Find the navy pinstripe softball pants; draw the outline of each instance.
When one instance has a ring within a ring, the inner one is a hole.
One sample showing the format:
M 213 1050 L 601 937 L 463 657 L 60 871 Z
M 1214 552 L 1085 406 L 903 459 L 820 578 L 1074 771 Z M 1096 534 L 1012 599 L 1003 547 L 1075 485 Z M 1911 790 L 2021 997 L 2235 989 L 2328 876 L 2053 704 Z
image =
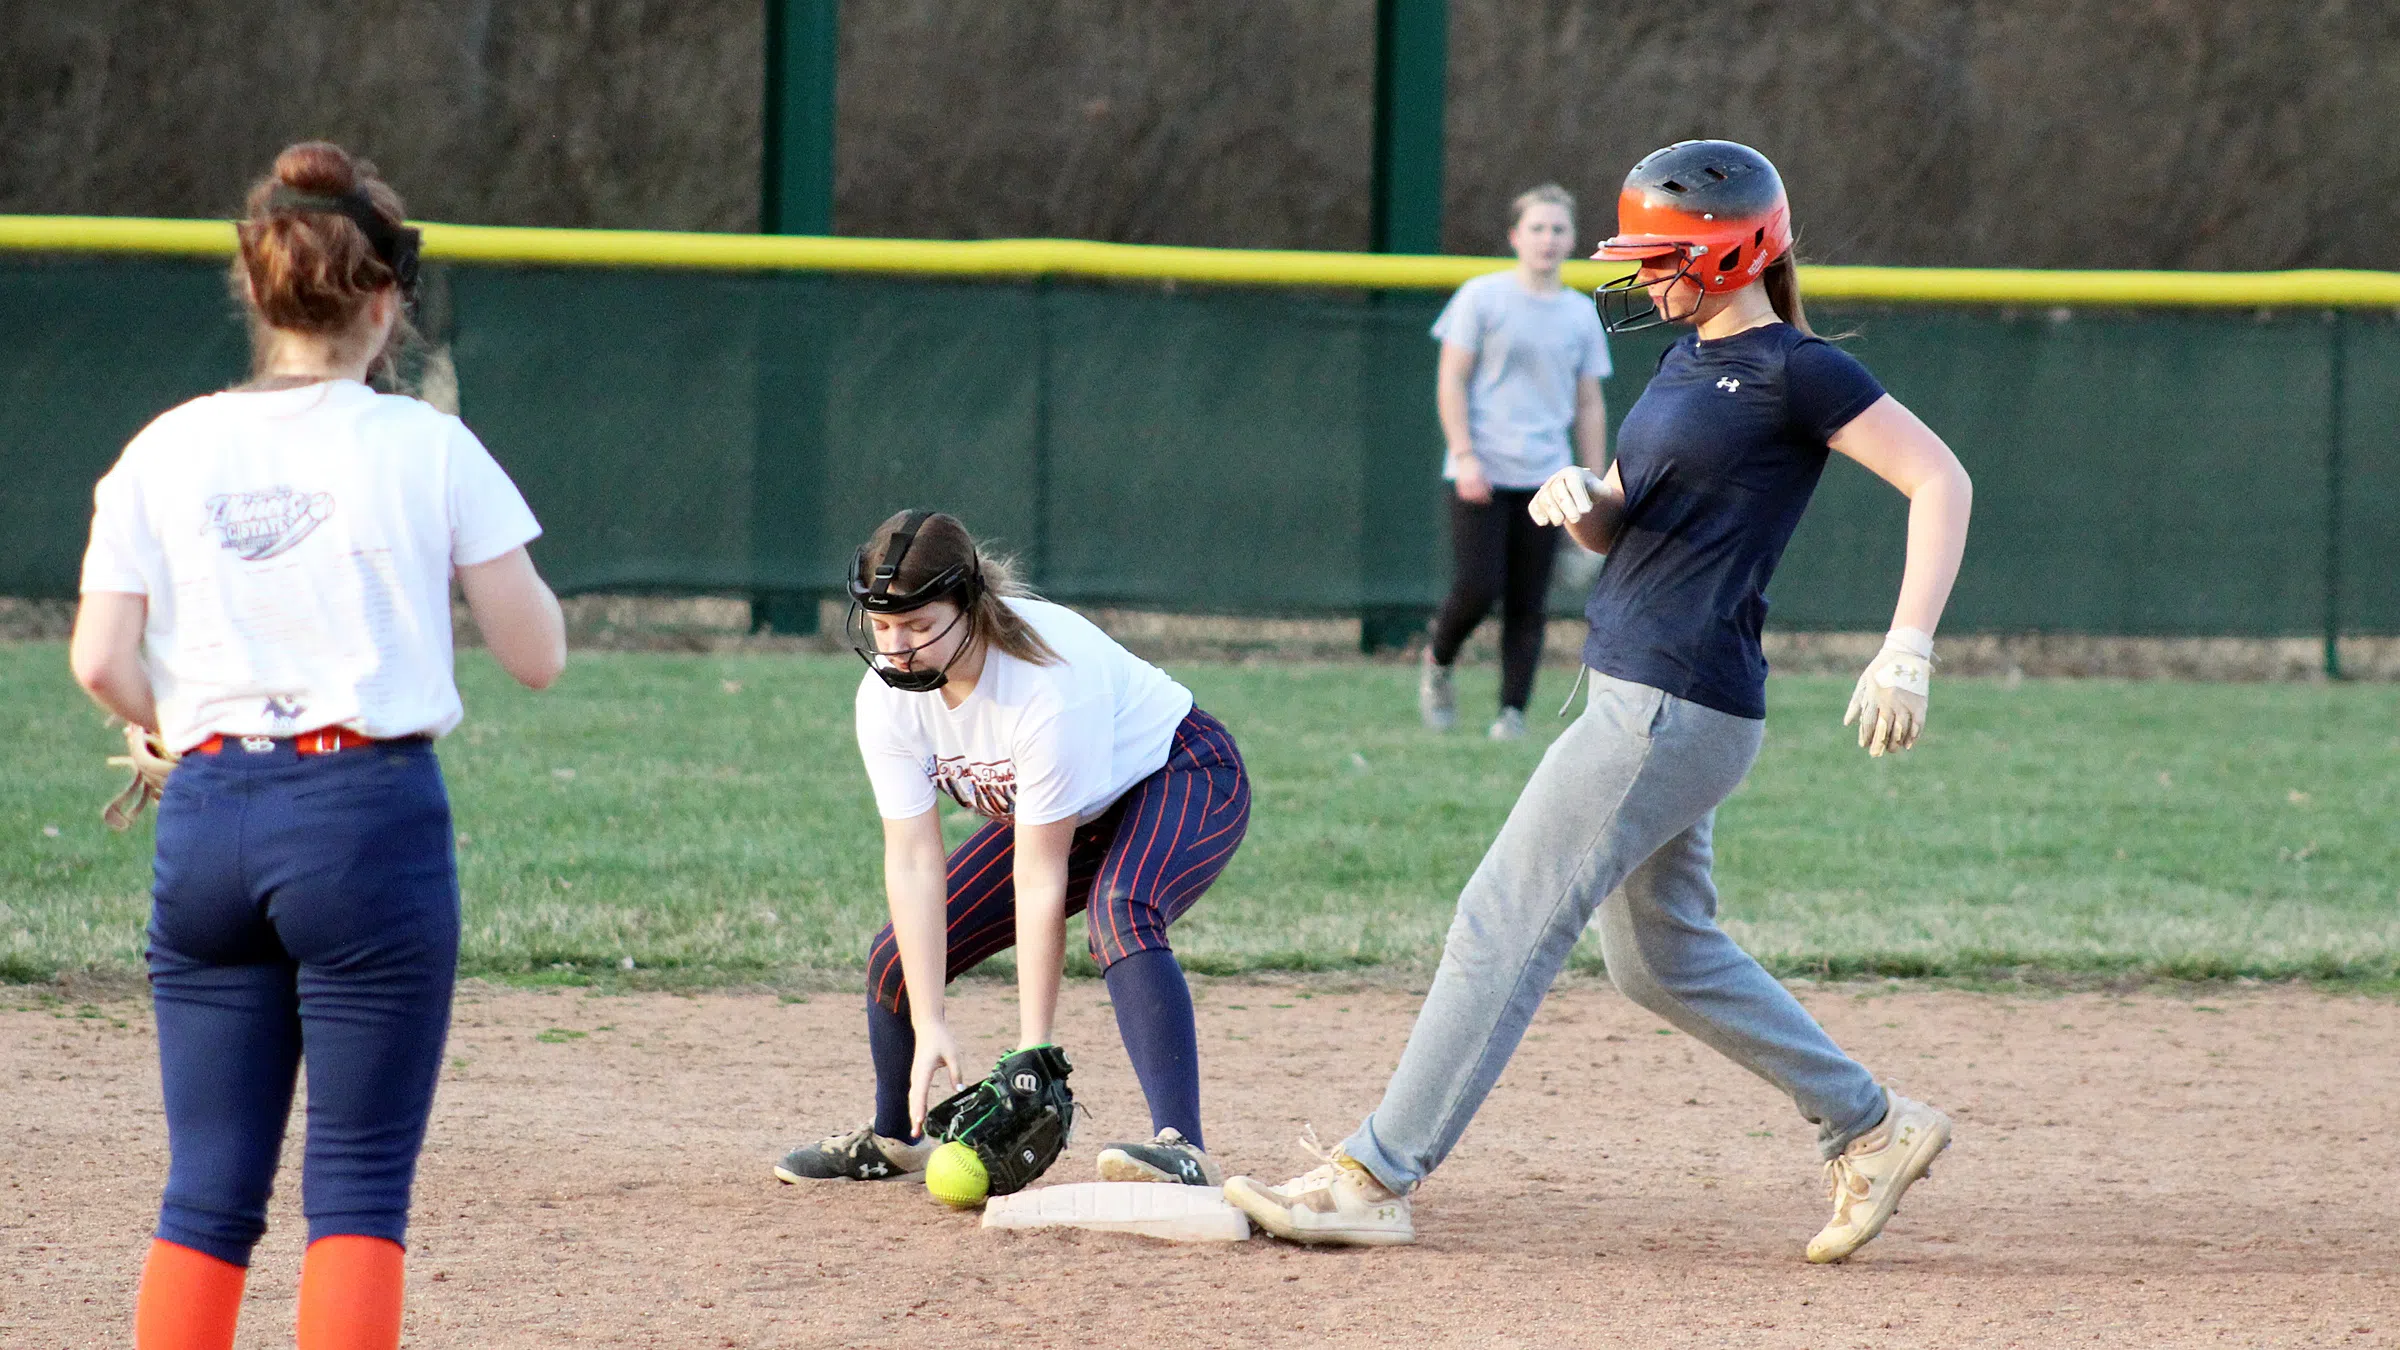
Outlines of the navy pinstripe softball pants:
M 1165 766 L 1127 792 L 1108 812 L 1077 830 L 1070 851 L 1066 914 L 1086 913 L 1090 952 L 1105 969 L 1139 952 L 1170 950 L 1165 930 L 1205 892 L 1229 862 L 1246 831 L 1250 805 L 1249 781 L 1232 737 L 1216 718 L 1195 708 L 1176 729 Z M 994 821 L 952 851 L 948 861 L 948 976 L 953 979 L 1015 942 L 1013 826 Z M 868 988 L 876 1003 L 891 1013 L 904 1012 L 906 1000 L 897 941 L 888 923 L 869 944 Z

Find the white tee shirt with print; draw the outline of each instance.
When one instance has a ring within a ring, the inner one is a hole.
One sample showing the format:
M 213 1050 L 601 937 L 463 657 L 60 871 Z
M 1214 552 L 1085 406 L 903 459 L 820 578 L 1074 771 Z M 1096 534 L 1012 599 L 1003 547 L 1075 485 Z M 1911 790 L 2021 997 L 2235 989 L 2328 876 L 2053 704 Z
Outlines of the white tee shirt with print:
M 892 689 L 871 672 L 863 678 L 856 699 L 856 734 L 881 817 L 911 819 L 934 807 L 937 791 L 987 819 L 1035 826 L 1072 818 L 1084 824 L 1106 812 L 1124 793 L 1165 765 L 1176 729 L 1193 707 L 1192 694 L 1164 672 L 1133 655 L 1082 616 L 1058 604 L 1019 598 L 1004 601 L 1063 659 L 1058 665 L 1035 665 L 993 648 L 987 654 L 981 678 L 960 707 L 950 708 L 939 692 L 911 693 Z
M 143 655 L 167 745 L 182 751 L 216 734 L 285 736 L 334 726 L 381 738 L 451 731 L 464 711 L 454 683 L 449 584 L 454 568 L 490 561 L 537 537 L 541 530 L 514 484 L 464 423 L 413 398 L 376 393 L 357 381 L 336 381 L 287 390 L 218 393 L 173 408 L 138 434 L 98 485 L 81 590 L 140 594 L 148 599 Z

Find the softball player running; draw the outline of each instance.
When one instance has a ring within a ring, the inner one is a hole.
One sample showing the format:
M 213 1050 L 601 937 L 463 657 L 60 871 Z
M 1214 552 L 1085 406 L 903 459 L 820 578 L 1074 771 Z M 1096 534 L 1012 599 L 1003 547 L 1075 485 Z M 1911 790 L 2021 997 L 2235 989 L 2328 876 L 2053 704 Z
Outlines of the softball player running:
M 1021 1050 L 1049 1045 L 1059 991 L 1065 919 L 1086 910 L 1089 949 L 1102 968 L 1121 1034 L 1151 1111 L 1154 1139 L 1108 1147 L 1098 1158 L 1102 1179 L 1219 1184 L 1223 1172 L 1203 1150 L 1193 1004 L 1165 932 L 1219 876 L 1245 835 L 1251 801 L 1247 776 L 1231 735 L 1172 678 L 1128 652 L 1076 612 L 1029 596 L 1004 560 L 984 555 L 953 516 L 912 510 L 889 517 L 858 552 L 851 579 L 853 643 L 870 668 L 856 695 L 856 734 L 884 827 L 886 892 L 892 919 L 869 943 L 867 1017 L 875 1083 L 874 1119 L 867 1125 L 793 1150 L 773 1169 L 780 1180 L 889 1178 L 922 1171 L 933 1146 L 920 1136 L 936 1071 L 958 1084 L 962 1056 L 944 1020 L 945 983 L 1013 944 L 1017 949 Z M 945 797 L 989 822 L 946 857 L 937 801 Z
M 1598 256 L 1639 262 L 1638 273 L 1600 294 L 1612 330 L 1681 321 L 1696 330 L 1673 345 L 1619 430 L 1618 458 L 1605 476 L 1570 467 L 1546 482 L 1530 509 L 1608 559 L 1588 605 L 1590 705 L 1545 756 L 1465 890 L 1433 985 L 1382 1104 L 1318 1168 L 1278 1187 L 1234 1177 L 1226 1194 L 1271 1233 L 1304 1241 L 1380 1245 L 1414 1240 L 1408 1193 L 1445 1159 L 1492 1087 L 1595 909 L 1606 969 L 1624 994 L 1783 1090 L 1817 1128 L 1835 1207 L 1805 1252 L 1811 1261 L 1838 1261 L 1874 1237 L 1952 1134 L 1942 1112 L 1889 1091 L 1834 1044 L 1786 990 L 1716 927 L 1711 842 L 1714 809 L 1741 781 L 1761 745 L 1765 666 L 1759 646 L 1767 583 L 1832 451 L 1854 458 L 1911 499 L 1905 571 L 1890 636 L 1859 681 L 1848 712 L 1870 754 L 1909 749 L 1924 724 L 1934 631 L 1963 554 L 1972 487 L 1951 451 L 1853 359 L 1808 329 L 1791 259 L 1788 202 L 1774 167 L 1755 150 L 1723 141 L 1694 141 L 1655 151 L 1630 172 L 1621 195 L 1619 230 Z
M 136 436 L 99 485 L 70 657 L 78 682 L 127 727 L 138 780 L 132 810 L 160 792 L 148 953 L 171 1154 L 163 1204 L 138 1291 L 135 1342 L 146 1350 L 219 1350 L 232 1344 L 250 1252 L 260 1237 L 299 1069 L 309 1077 L 302 1201 L 310 1232 L 297 1300 L 302 1350 L 367 1350 L 398 1345 L 409 1196 L 446 1037 L 460 922 L 450 806 L 430 742 L 459 724 L 448 585 L 455 575 L 496 659 L 524 685 L 547 687 L 565 660 L 561 611 L 523 549 L 540 530 L 516 488 L 464 424 L 412 398 L 380 393 L 364 382 L 387 364 L 415 281 L 417 240 L 392 189 L 337 146 L 310 142 L 287 148 L 249 194 L 233 278 L 253 320 L 255 379 L 168 411 Z
M 1559 269 L 1573 238 L 1573 197 L 1554 184 L 1543 184 L 1515 198 L 1508 237 L 1518 266 L 1470 280 L 1453 296 L 1431 331 L 1442 344 L 1435 392 L 1447 448 L 1444 475 L 1449 481 L 1455 579 L 1432 624 L 1420 674 L 1419 711 L 1427 727 L 1446 732 L 1456 721 L 1452 663 L 1496 602 L 1502 610 L 1500 710 L 1488 733 L 1493 740 L 1521 739 L 1544 640 L 1544 605 L 1559 544 L 1559 528 L 1528 513 L 1535 490 L 1572 461 L 1599 469 L 1605 462 L 1606 415 L 1599 384 L 1611 371 L 1604 333 L 1589 303 L 1560 284 Z

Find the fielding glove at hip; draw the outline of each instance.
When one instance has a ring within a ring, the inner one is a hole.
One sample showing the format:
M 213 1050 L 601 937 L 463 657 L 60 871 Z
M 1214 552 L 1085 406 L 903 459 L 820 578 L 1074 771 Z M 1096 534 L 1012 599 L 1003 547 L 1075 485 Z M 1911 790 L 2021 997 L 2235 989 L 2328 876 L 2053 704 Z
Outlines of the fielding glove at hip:
M 1048 1045 L 1018 1051 L 1002 1058 L 988 1077 L 928 1109 L 925 1126 L 929 1135 L 970 1146 L 985 1166 L 991 1195 L 1019 1192 L 1043 1174 L 1065 1148 L 1071 1136 L 1075 1106 L 1066 1081 L 1072 1068 L 1062 1049 Z
M 1842 725 L 1858 724 L 1860 746 L 1874 757 L 1911 748 L 1926 723 L 1933 658 L 1931 635 L 1912 628 L 1894 628 L 1887 636 L 1885 644 L 1858 679 Z
M 107 764 L 131 769 L 131 778 L 124 789 L 102 809 L 102 818 L 111 830 L 123 831 L 129 828 L 145 807 L 161 799 L 168 778 L 181 756 L 168 749 L 158 735 L 129 722 L 123 727 L 128 754 L 107 758 Z

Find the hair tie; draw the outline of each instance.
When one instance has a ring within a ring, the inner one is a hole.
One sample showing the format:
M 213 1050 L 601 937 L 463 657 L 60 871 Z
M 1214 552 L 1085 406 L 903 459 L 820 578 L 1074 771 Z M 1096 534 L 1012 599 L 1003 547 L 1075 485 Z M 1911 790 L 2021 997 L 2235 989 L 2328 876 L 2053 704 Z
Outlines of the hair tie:
M 266 203 L 266 210 L 326 213 L 344 216 L 359 227 L 378 258 L 392 271 L 404 298 L 413 301 L 418 279 L 421 230 L 395 223 L 378 211 L 361 188 L 338 194 L 309 193 L 280 183 L 271 193 Z

